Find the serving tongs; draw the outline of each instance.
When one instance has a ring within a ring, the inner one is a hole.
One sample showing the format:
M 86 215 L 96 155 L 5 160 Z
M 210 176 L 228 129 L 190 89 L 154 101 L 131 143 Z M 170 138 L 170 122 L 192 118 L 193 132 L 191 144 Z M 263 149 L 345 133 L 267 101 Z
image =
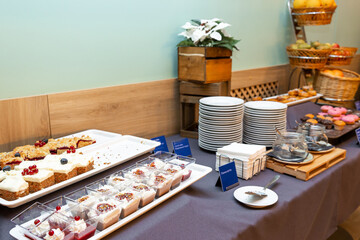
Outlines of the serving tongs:
M 280 177 L 280 175 L 277 175 L 273 177 L 269 182 L 269 183 L 264 186 L 262 190 L 253 190 L 245 192 L 245 193 L 249 195 L 253 195 L 257 196 L 261 198 L 263 198 L 267 196 L 266 189 L 271 187 Z

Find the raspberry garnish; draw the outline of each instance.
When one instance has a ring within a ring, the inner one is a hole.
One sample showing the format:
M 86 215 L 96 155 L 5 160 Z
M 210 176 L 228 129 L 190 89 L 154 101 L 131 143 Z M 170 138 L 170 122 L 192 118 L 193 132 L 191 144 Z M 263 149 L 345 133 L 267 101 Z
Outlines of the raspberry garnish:
M 48 232 L 49 236 L 53 236 L 54 235 L 54 231 L 52 230 L 51 230 Z
M 37 225 L 37 224 L 41 222 L 39 221 L 41 220 L 38 219 L 34 220 L 34 224 Z
M 56 209 L 57 211 L 61 210 L 61 206 L 57 205 L 59 206 L 56 206 Z
M 75 221 L 79 221 L 80 220 L 80 216 L 76 216 L 74 217 Z

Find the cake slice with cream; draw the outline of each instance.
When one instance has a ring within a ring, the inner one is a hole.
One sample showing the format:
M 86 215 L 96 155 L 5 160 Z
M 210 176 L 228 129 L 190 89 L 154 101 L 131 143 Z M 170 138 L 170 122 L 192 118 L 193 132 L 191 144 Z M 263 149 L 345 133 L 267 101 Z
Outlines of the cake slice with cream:
M 43 169 L 38 169 L 36 165 L 32 165 L 27 168 L 24 168 L 21 173 L 24 179 L 29 185 L 29 192 L 32 193 L 40 190 L 47 187 L 51 186 L 55 184 L 55 177 L 53 171 L 51 171 Z
M 22 176 L 18 175 L 10 175 L 12 176 L 7 176 L 0 184 L 0 197 L 6 200 L 10 201 L 15 200 L 21 197 L 25 196 L 29 194 L 29 184 L 24 180 Z

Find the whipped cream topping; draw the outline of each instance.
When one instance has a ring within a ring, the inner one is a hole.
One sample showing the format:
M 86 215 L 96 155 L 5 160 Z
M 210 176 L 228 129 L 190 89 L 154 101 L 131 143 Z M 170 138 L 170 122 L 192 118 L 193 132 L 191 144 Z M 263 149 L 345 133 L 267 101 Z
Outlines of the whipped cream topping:
M 45 222 L 40 223 L 37 227 L 33 222 L 29 229 L 31 232 L 37 236 L 43 236 L 50 230 L 50 226 L 48 221 L 43 221 Z
M 51 237 L 49 234 L 49 232 L 47 232 L 46 236 L 43 238 L 46 240 L 60 240 L 64 239 L 65 235 L 59 228 L 55 228 L 57 229 L 52 229 L 54 233 Z
M 156 188 L 160 188 L 165 185 L 171 180 L 169 175 L 167 175 L 159 173 L 154 173 L 148 178 L 147 183 L 147 184 L 151 186 Z
M 82 219 L 81 219 L 77 221 L 76 220 L 72 221 L 69 227 L 69 230 L 76 233 L 79 233 L 85 230 L 87 226 L 84 220 Z
M 24 175 L 23 177 L 25 181 L 36 182 L 41 182 L 49 178 L 55 174 L 53 172 L 48 170 L 40 169 L 37 174 L 31 175 Z
M 117 189 L 122 190 L 129 186 L 133 181 L 129 179 L 118 176 L 113 176 L 109 179 L 108 183 L 112 186 L 116 187 Z
M 0 172 L 0 182 L 4 180 L 7 176 L 7 174 L 5 172 L 1 171 Z
M 23 170 L 24 168 L 28 168 L 29 166 L 36 165 L 38 169 L 47 169 L 47 165 L 45 160 L 38 160 L 36 161 L 24 161 L 19 164 L 20 165 L 15 166 L 15 170 Z
M 148 163 L 148 167 L 158 169 L 160 170 L 164 168 L 165 164 L 166 163 L 161 160 L 157 158 L 155 158 L 149 165 Z
M 5 190 L 11 192 L 17 192 L 25 190 L 28 188 L 28 183 L 20 176 L 8 176 L 7 178 L 0 183 L 0 189 Z
M 85 167 L 92 163 L 94 161 L 93 157 L 87 154 L 73 153 L 69 154 L 65 153 L 61 155 L 59 156 L 61 156 L 68 159 L 69 163 L 73 164 L 77 167 Z

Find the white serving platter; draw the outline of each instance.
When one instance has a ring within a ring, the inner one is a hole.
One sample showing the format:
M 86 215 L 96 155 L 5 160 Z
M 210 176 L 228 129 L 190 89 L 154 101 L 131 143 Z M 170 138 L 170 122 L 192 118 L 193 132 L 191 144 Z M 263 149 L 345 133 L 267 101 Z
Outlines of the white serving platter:
M 161 144 L 155 141 L 128 135 L 119 135 L 111 139 L 100 141 L 100 142 L 77 150 L 77 151 L 92 155 L 94 158 L 94 169 L 72 178 L 46 188 L 13 201 L 8 201 L 4 199 L 0 198 L 0 204 L 10 208 L 14 208 L 38 198 L 80 181 L 130 160 L 153 150 Z M 116 149 L 116 152 L 113 150 Z
M 155 207 L 188 187 L 205 176 L 212 171 L 212 168 L 194 163 L 187 166 L 192 172 L 190 178 L 184 181 L 176 188 L 165 194 L 159 198 L 156 199 L 152 202 L 144 207 L 141 208 L 132 214 L 125 218 L 120 220 L 120 221 L 102 231 L 97 231 L 97 233 L 90 239 L 93 240 L 102 238 L 119 229 L 123 226 L 139 217 L 145 213 L 149 211 Z M 17 239 L 22 240 L 28 240 L 23 233 L 24 230 L 21 227 L 17 226 L 10 230 L 10 235 Z
M 323 94 L 317 93 L 317 95 L 306 98 L 305 98 L 298 100 L 286 103 L 283 103 L 289 106 L 296 105 L 301 103 L 306 102 L 313 100 L 318 99 L 323 96 Z M 273 97 L 264 98 L 264 100 L 273 99 L 278 97 L 281 96 L 288 95 L 286 94 L 280 94 L 282 95 L 271 96 Z

